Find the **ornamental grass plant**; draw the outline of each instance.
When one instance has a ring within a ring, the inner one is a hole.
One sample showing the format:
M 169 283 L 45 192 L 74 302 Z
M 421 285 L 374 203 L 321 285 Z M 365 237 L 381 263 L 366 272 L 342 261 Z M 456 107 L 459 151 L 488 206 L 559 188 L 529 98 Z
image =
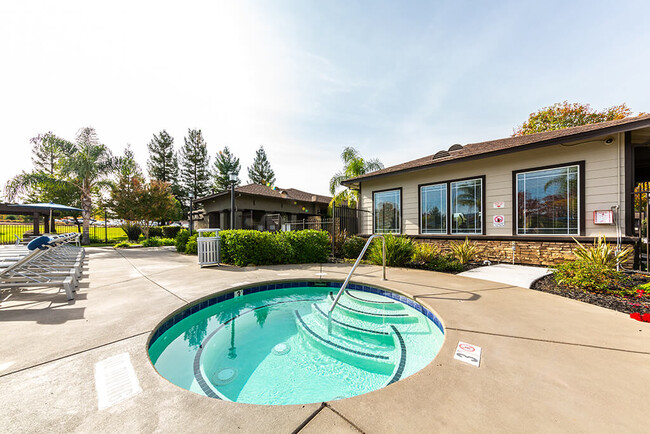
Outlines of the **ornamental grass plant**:
M 471 241 L 466 237 L 464 242 L 461 243 L 457 242 L 450 242 L 450 248 L 453 255 L 461 265 L 465 265 L 472 261 L 476 257 L 477 253 L 477 248 L 476 243 Z
M 386 245 L 386 266 L 401 267 L 411 261 L 415 250 L 415 244 L 412 239 L 402 236 L 395 236 L 391 234 L 384 234 Z M 378 265 L 382 265 L 382 243 L 381 239 L 374 239 L 367 251 L 367 259 L 372 263 Z

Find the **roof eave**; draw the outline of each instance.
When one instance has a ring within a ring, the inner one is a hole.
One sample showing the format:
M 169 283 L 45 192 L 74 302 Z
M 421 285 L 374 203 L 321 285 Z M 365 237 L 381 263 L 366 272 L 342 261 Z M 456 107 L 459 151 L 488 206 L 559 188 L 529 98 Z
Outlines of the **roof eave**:
M 605 135 L 636 130 L 650 126 L 650 119 L 645 119 L 635 123 L 630 123 L 608 127 L 604 128 L 541 141 L 519 146 L 476 154 L 466 156 L 454 159 L 445 160 L 437 162 L 434 160 L 429 164 L 397 170 L 392 172 L 383 173 L 375 175 L 369 174 L 365 176 L 347 179 L 341 182 L 342 185 L 349 186 L 354 184 L 358 185 L 362 182 L 374 179 L 426 169 L 433 167 L 471 160 L 484 158 L 527 150 L 569 142 L 587 139 Z

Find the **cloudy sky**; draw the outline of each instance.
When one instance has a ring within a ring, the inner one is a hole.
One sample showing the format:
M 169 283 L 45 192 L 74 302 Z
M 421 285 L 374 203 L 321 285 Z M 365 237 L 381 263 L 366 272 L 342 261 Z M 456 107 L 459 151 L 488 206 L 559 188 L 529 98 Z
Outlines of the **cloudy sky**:
M 650 94 L 648 82 L 650 35 L 649 2 L 546 1 L 542 2 L 414 1 L 249 1 L 113 1 L 109 2 L 35 1 L 0 3 L 0 184 L 30 165 L 30 137 L 49 131 L 72 140 L 79 127 L 93 126 L 104 143 L 118 153 L 129 143 L 143 168 L 147 158 L 146 144 L 154 133 L 166 128 L 180 148 L 188 128 L 202 128 L 211 157 L 227 144 L 241 160 L 243 178 L 258 146 L 265 146 L 279 185 L 327 194 L 329 177 L 341 167 L 339 156 L 344 146 L 355 146 L 365 156 L 378 158 L 387 166 L 426 155 L 453 144 L 505 137 L 534 110 L 563 100 L 588 103 L 599 109 L 626 102 L 633 110 L 650 112 Z

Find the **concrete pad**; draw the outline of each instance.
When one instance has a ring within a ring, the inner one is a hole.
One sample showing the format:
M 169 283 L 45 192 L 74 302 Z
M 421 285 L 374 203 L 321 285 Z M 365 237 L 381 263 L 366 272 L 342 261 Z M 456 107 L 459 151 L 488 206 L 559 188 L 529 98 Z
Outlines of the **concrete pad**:
M 551 274 L 551 270 L 547 268 L 529 266 L 505 264 L 497 264 L 493 265 L 480 267 L 459 273 L 458 275 L 468 277 L 496 282 L 526 288 L 530 288 L 533 282 L 544 276 Z
M 3 410 L 0 414 L 0 431 L 21 432 L 124 432 L 252 432 L 261 433 L 292 432 L 321 405 L 274 406 L 244 405 L 203 397 L 175 386 L 158 375 L 151 365 L 145 350 L 147 336 L 140 336 L 14 374 L 0 378 L 0 388 L 3 398 Z M 94 375 L 94 365 L 99 361 L 124 352 L 130 355 L 142 392 L 124 401 L 99 411 Z
M 423 370 L 386 388 L 352 398 L 331 402 L 308 422 L 320 404 L 289 406 L 258 406 L 218 401 L 178 388 L 158 375 L 148 359 L 145 342 L 157 323 L 188 301 L 249 282 L 312 278 L 341 281 L 348 275 L 350 264 L 311 264 L 295 266 L 198 268 L 196 258 L 158 249 L 137 249 L 117 253 L 111 249 L 88 249 L 90 258 L 87 284 L 73 304 L 60 300 L 61 294 L 27 291 L 0 304 L 0 388 L 6 411 L 0 414 L 0 425 L 16 431 L 110 431 L 143 432 L 156 431 L 291 432 L 304 424 L 304 430 L 349 432 L 357 428 L 366 432 L 496 431 L 606 431 L 643 432 L 645 414 L 638 410 L 638 385 L 650 384 L 650 324 L 630 320 L 627 315 L 566 298 L 496 282 L 427 271 L 389 268 L 387 281 L 381 281 L 381 267 L 360 266 L 352 281 L 383 287 L 409 295 L 438 313 L 446 329 L 446 339 L 437 358 Z M 93 369 L 97 361 L 128 351 L 143 392 L 117 405 L 98 411 Z M 454 349 L 460 339 L 484 348 L 479 369 L 453 359 Z
M 357 434 L 361 432 L 328 407 L 324 407 L 303 429 L 299 431 L 302 434 L 320 434 L 325 432 L 335 434 Z

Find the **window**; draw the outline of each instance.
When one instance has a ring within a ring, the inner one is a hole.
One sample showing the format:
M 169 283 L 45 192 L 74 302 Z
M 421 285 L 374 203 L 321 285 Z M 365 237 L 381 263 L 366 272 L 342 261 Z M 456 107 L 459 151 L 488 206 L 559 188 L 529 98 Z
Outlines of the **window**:
M 580 165 L 570 165 L 570 166 L 516 173 L 517 226 L 517 234 L 578 235 L 580 231 L 579 216 L 579 191 Z
M 422 234 L 447 234 L 447 184 L 441 184 L 422 186 L 420 190 L 421 199 L 421 217 L 420 221 Z
M 451 199 L 451 234 L 482 234 L 482 178 L 468 180 L 458 181 L 450 183 Z
M 374 223 L 375 233 L 401 233 L 401 189 L 373 193 L 374 213 Z

